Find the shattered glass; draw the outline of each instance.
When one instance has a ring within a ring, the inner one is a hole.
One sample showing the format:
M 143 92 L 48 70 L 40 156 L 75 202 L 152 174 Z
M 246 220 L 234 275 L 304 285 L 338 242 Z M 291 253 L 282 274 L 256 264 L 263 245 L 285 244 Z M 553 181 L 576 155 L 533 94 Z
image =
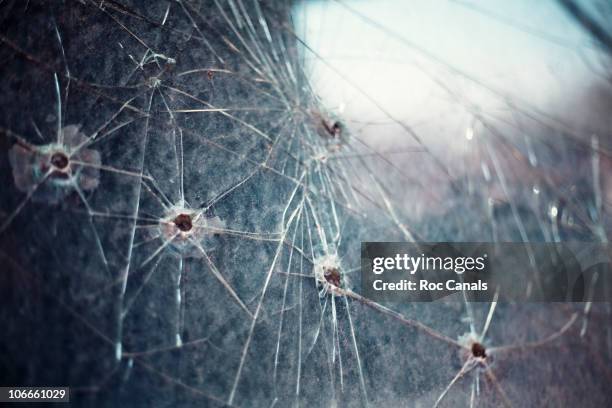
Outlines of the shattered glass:
M 612 308 L 610 303 L 470 303 L 460 296 L 436 303 L 382 304 L 360 295 L 360 242 L 365 241 L 549 242 L 578 241 L 607 243 L 612 229 L 612 95 L 610 49 L 567 11 L 567 1 L 432 1 L 84 0 L 0 0 L 0 343 L 1 385 L 70 386 L 72 406 L 349 407 L 372 406 L 566 406 L 599 407 L 612 405 Z M 609 34 L 612 8 L 603 0 L 577 2 Z M 600 275 L 584 291 L 610 282 Z

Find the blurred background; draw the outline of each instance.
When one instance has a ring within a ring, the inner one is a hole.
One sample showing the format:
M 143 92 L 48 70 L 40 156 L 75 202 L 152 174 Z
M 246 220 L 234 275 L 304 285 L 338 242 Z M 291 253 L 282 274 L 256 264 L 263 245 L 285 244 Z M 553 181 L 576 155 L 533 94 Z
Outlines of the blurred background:
M 595 299 L 596 290 L 611 291 L 609 258 L 579 252 L 577 262 L 591 273 L 576 283 L 586 301 L 552 303 L 468 302 L 461 292 L 441 302 L 381 304 L 361 296 L 360 249 L 363 241 L 486 242 L 549 242 L 610 244 L 612 193 L 612 43 L 611 6 L 605 1 L 448 1 L 68 0 L 3 0 L 0 9 L 0 386 L 71 386 L 71 406 L 179 407 L 544 406 L 603 407 L 612 404 L 612 307 Z M 533 282 L 541 278 L 534 264 Z

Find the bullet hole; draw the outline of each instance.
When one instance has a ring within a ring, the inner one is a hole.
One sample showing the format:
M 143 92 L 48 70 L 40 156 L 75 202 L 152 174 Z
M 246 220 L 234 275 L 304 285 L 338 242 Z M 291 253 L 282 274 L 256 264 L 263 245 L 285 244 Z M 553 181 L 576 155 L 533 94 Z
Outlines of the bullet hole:
M 322 119 L 322 124 L 326 132 L 331 138 L 335 139 L 339 139 L 341 136 L 342 130 L 342 126 L 340 122 L 336 121 L 330 123 L 324 119 Z
M 478 358 L 485 358 L 487 357 L 485 348 L 481 343 L 475 342 L 471 345 L 471 350 L 473 357 Z
M 340 297 L 341 293 L 335 290 L 347 284 L 346 278 L 343 279 L 340 261 L 336 253 L 324 255 L 314 260 L 314 276 L 318 286 L 322 290 L 319 292 L 320 298 L 330 293 Z
M 178 229 L 184 232 L 189 232 L 192 228 L 192 220 L 190 216 L 186 214 L 180 214 L 174 219 L 174 223 Z
M 68 166 L 69 160 L 67 156 L 62 152 L 57 152 L 52 155 L 50 160 L 52 165 L 57 169 L 60 170 L 64 170 Z
M 34 190 L 31 197 L 32 201 L 56 204 L 70 194 L 76 186 L 82 192 L 89 192 L 95 190 L 99 183 L 99 168 L 101 164 L 100 153 L 96 150 L 85 147 L 90 139 L 80 131 L 80 125 L 68 125 L 61 129 L 63 144 L 53 143 L 41 145 L 25 145 L 18 143 L 12 146 L 9 152 L 9 160 L 12 170 L 14 185 L 21 192 L 30 193 Z
M 184 258 L 199 258 L 204 256 L 202 248 L 206 251 L 212 251 L 218 243 L 214 238 L 225 229 L 225 223 L 217 216 L 206 216 L 206 212 L 186 207 L 182 204 L 170 208 L 166 214 L 160 219 L 157 227 L 152 227 L 148 234 L 152 237 L 161 237 L 164 242 L 171 242 L 170 248 L 176 253 Z
M 334 135 L 335 136 L 340 136 L 342 129 L 342 125 L 338 122 L 334 122 L 331 128 L 332 132 Z
M 339 269 L 335 267 L 324 267 L 323 270 L 324 277 L 327 282 L 333 285 L 333 286 L 340 287 L 341 283 L 341 275 Z

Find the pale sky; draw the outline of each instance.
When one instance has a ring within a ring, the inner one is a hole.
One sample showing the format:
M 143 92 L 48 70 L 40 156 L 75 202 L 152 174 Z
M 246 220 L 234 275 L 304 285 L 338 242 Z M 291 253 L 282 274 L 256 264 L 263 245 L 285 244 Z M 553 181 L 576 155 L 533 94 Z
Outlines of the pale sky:
M 554 111 L 561 100 L 572 97 L 588 84 L 593 75 L 584 60 L 597 60 L 596 52 L 585 33 L 551 0 L 489 0 L 485 1 L 411 0 L 378 0 L 374 1 L 349 1 L 345 4 L 383 26 L 393 34 L 372 26 L 337 2 L 306 1 L 296 9 L 296 23 L 306 42 L 331 65 L 332 69 L 310 54 L 311 80 L 327 107 L 343 109 L 343 115 L 350 119 L 388 121 L 387 117 L 375 108 L 365 93 L 394 117 L 421 128 L 431 143 L 447 143 L 449 129 L 468 127 L 469 117 L 460 104 L 477 106 L 486 111 L 503 115 L 509 110 L 506 101 L 478 84 L 448 69 L 445 64 L 520 102 L 525 102 L 543 111 Z M 461 104 L 449 95 L 449 91 L 460 98 Z M 392 35 L 400 37 L 411 44 L 403 43 Z

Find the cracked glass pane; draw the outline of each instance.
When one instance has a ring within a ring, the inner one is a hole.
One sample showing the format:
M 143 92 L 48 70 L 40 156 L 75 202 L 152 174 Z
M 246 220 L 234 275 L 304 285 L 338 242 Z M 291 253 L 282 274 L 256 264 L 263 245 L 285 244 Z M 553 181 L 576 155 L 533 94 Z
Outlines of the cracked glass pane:
M 605 1 L 485 1 L 79 0 L 0 0 L 0 337 L 2 386 L 69 386 L 72 406 L 393 407 L 612 406 L 612 305 L 593 300 L 596 290 L 612 291 L 610 276 L 596 269 L 580 287 L 587 301 L 546 303 L 470 302 L 462 294 L 434 303 L 380 303 L 362 295 L 360 244 L 367 241 L 476 242 L 584 242 L 608 244 L 612 227 L 612 73 L 612 7 Z M 586 253 L 578 260 L 585 265 L 611 264 Z

